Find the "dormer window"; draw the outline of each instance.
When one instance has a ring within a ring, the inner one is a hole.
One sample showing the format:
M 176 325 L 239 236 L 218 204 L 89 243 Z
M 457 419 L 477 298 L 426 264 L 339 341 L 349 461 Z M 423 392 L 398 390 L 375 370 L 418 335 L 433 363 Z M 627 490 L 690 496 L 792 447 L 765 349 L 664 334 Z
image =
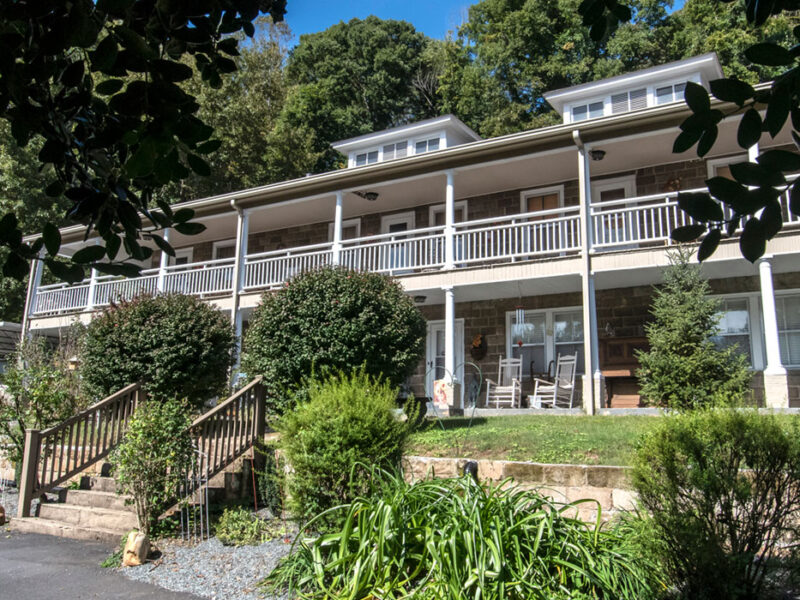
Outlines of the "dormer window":
M 656 101 L 657 104 L 664 104 L 685 99 L 684 98 L 684 94 L 686 83 L 677 83 L 677 84 L 660 87 L 657 87 L 655 91 Z
M 647 88 L 643 88 L 635 90 L 628 91 L 617 94 L 613 94 L 611 98 L 612 114 L 617 114 L 631 111 L 647 107 Z
M 572 107 L 572 120 L 573 122 L 585 120 L 589 118 L 593 118 L 602 117 L 604 113 L 604 103 L 601 101 Z
M 384 145 L 383 148 L 383 161 L 391 160 L 405 157 L 407 154 L 408 141 L 403 141 L 392 144 Z
M 439 138 L 432 138 L 427 140 L 421 141 L 417 141 L 415 147 L 415 154 L 421 154 L 427 152 L 438 150 L 440 145 L 440 141 Z
M 357 154 L 355 162 L 356 166 L 363 166 L 369 164 L 378 163 L 378 150 L 368 152 Z

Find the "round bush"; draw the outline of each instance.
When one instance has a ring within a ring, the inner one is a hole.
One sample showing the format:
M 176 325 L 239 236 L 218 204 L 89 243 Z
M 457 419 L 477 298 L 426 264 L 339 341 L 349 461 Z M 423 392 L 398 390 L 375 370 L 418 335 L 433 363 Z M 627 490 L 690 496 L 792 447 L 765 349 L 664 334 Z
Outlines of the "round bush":
M 198 404 L 224 391 L 234 348 L 234 335 L 229 319 L 221 312 L 191 296 L 174 295 L 144 296 L 108 308 L 89 324 L 82 349 L 81 372 L 87 390 L 96 397 L 103 397 L 137 381 L 143 383 L 151 397 L 162 399 L 175 397 L 186 398 L 193 404 Z
M 650 512 L 662 548 L 666 548 L 665 561 L 684 597 L 696 600 L 724 598 L 745 600 L 764 597 L 765 587 L 781 584 L 779 559 L 782 553 L 779 544 L 800 534 L 797 516 L 800 512 L 800 429 L 796 418 L 786 428 L 776 417 L 749 410 L 711 409 L 665 418 L 662 424 L 643 438 L 633 472 L 633 481 L 642 503 Z
M 415 368 L 423 354 L 426 325 L 424 318 L 398 283 L 384 275 L 358 272 L 341 268 L 324 268 L 299 275 L 278 292 L 265 294 L 260 305 L 254 312 L 245 339 L 242 368 L 249 376 L 264 375 L 270 412 L 282 413 L 305 379 L 312 374 L 347 372 L 363 367 L 368 375 L 383 377 L 391 386 L 398 386 Z
M 387 383 L 377 381 L 362 371 L 347 375 L 332 377 L 322 382 L 313 380 L 307 389 L 308 399 L 285 414 L 277 426 L 282 435 L 280 445 L 292 470 L 287 479 L 290 512 L 303 521 L 332 507 L 347 503 L 369 489 L 369 483 L 373 469 L 395 470 L 399 467 L 408 435 L 408 426 L 397 418 L 395 409 L 396 390 Z M 333 523 L 342 515 L 337 513 L 336 518 L 322 519 L 321 524 Z

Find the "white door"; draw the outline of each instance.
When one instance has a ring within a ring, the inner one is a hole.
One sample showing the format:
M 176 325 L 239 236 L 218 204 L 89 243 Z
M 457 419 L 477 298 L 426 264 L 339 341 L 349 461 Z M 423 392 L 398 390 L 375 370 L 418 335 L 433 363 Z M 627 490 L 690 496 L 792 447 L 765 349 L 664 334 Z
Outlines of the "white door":
M 427 333 L 426 367 L 425 390 L 427 398 L 433 398 L 433 381 L 439 379 L 443 379 L 445 375 L 445 321 L 428 321 Z M 460 403 L 463 407 L 464 381 L 464 319 L 456 319 L 455 342 L 455 361 L 456 370 L 455 377 L 461 385 L 461 392 Z
M 628 242 L 635 242 L 639 237 L 639 228 L 638 215 L 628 210 L 632 208 L 633 204 L 620 202 L 609 206 L 601 206 L 602 227 L 599 233 L 603 238 L 594 242 L 615 244 L 613 249 L 618 250 L 638 248 L 638 243 L 619 245 Z M 635 178 L 631 176 L 610 179 L 592 183 L 592 204 L 618 201 L 635 196 L 636 190 Z
M 381 255 L 380 268 L 394 274 L 400 274 L 410 272 L 407 268 L 413 265 L 414 259 L 412 250 L 413 246 L 408 240 L 410 236 L 402 234 L 415 228 L 415 217 L 413 212 L 408 212 L 381 217 L 381 234 L 393 234 L 391 242 L 386 244 Z

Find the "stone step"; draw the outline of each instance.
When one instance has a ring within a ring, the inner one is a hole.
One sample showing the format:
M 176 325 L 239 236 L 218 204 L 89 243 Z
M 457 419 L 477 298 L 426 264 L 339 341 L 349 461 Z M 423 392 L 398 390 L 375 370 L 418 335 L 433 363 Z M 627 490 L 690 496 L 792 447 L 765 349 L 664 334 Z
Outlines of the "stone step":
M 10 523 L 10 529 L 25 533 L 32 533 L 62 537 L 74 539 L 99 542 L 107 545 L 112 548 L 118 548 L 122 537 L 126 532 L 93 527 L 79 526 L 37 517 L 30 517 L 26 518 L 15 518 Z
M 137 519 L 135 514 L 129 511 L 115 510 L 49 502 L 40 505 L 38 517 L 81 527 L 102 529 L 119 532 L 120 534 L 137 527 Z
M 80 486 L 81 490 L 86 490 L 108 492 L 116 492 L 116 483 L 114 479 L 110 477 L 94 476 L 86 476 L 82 477 Z
M 98 508 L 130 512 L 135 512 L 135 507 L 131 504 L 126 505 L 127 496 L 118 495 L 114 492 L 110 492 L 90 490 L 69 489 L 62 492 L 61 501 L 67 504 L 72 505 Z

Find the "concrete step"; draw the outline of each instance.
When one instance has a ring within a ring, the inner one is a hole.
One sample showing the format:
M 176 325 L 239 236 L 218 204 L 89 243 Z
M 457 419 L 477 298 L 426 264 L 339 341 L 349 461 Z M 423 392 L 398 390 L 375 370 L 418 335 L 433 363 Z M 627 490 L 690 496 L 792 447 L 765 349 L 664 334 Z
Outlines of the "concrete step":
M 80 486 L 81 490 L 86 490 L 108 492 L 116 492 L 116 483 L 114 479 L 110 477 L 94 476 L 86 476 L 82 477 Z
M 118 495 L 114 492 L 109 492 L 89 490 L 68 489 L 63 492 L 61 501 L 67 504 L 72 505 L 98 508 L 130 512 L 135 512 L 135 507 L 131 504 L 126 505 L 127 496 Z
M 47 519 L 81 527 L 103 529 L 123 533 L 137 527 L 136 515 L 129 511 L 116 510 L 57 503 L 42 503 L 39 509 L 39 518 Z
M 13 530 L 25 533 L 34 533 L 82 540 L 99 542 L 107 545 L 111 548 L 118 548 L 122 537 L 126 532 L 100 528 L 79 526 L 37 517 L 11 519 L 9 527 Z

